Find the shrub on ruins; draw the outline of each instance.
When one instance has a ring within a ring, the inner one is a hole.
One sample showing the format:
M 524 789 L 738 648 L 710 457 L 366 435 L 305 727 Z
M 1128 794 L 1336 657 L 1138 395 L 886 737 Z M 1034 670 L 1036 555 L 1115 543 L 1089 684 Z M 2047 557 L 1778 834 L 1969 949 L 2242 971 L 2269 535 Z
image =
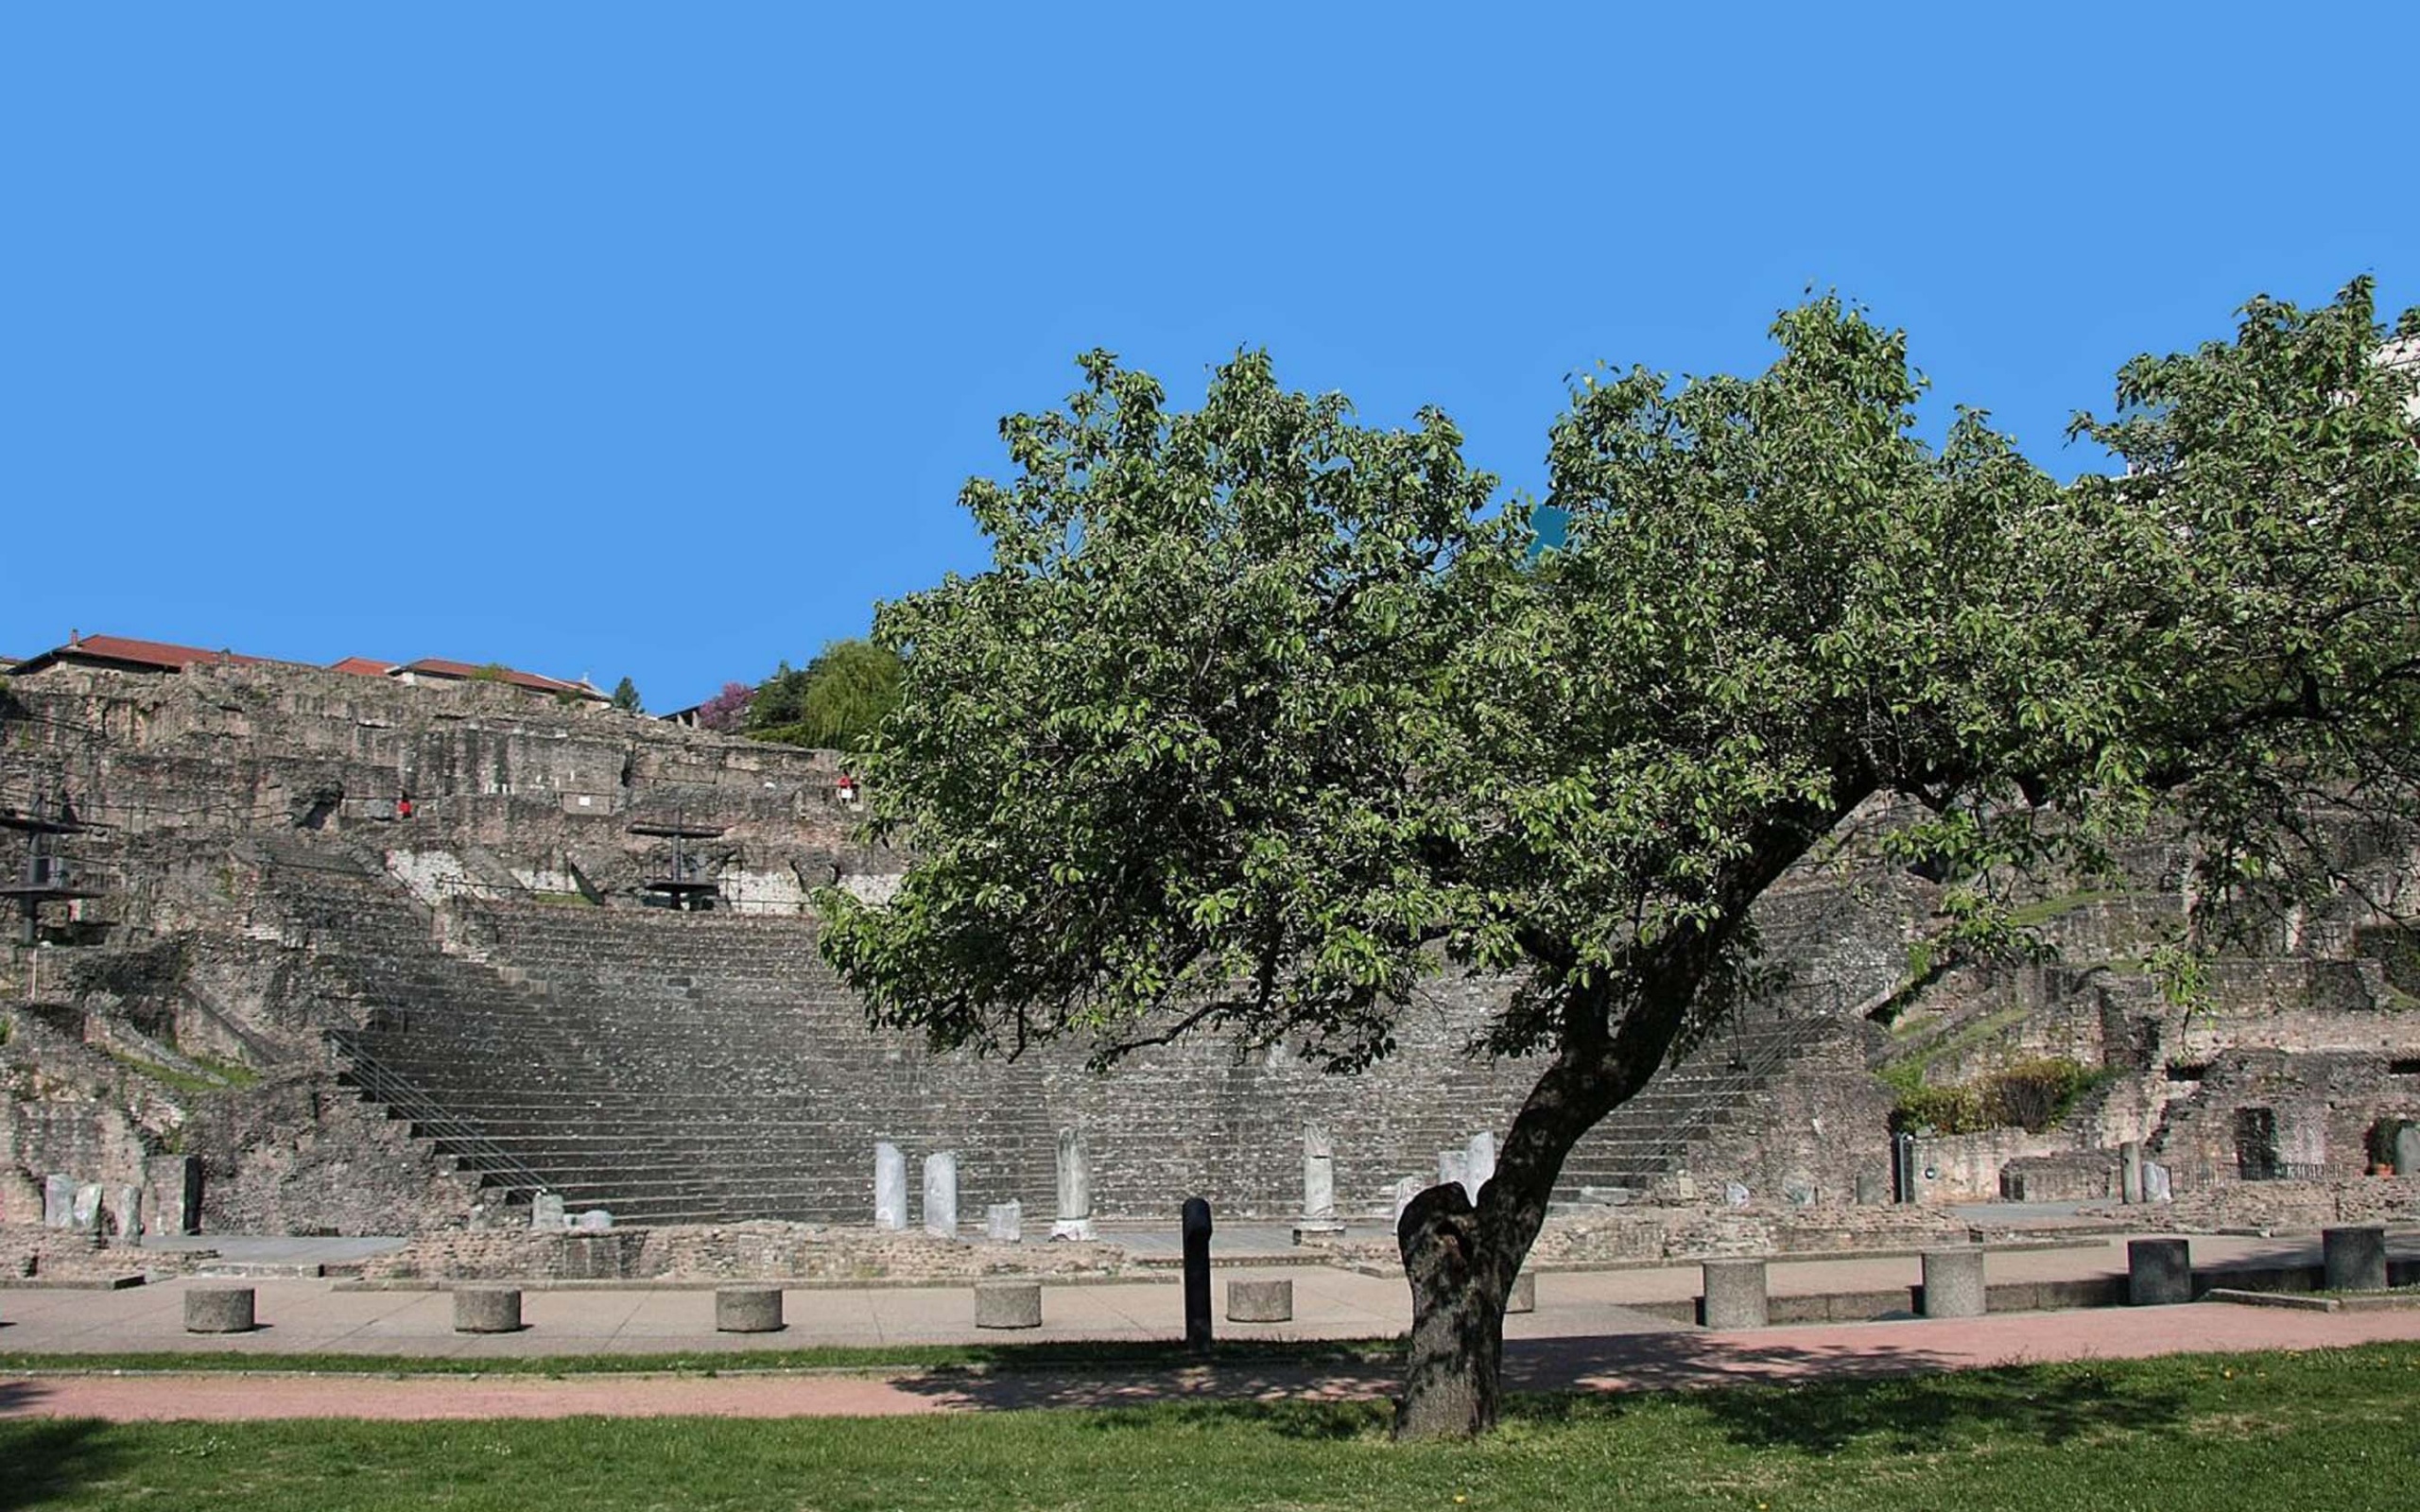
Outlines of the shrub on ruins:
M 755 690 L 747 684 L 729 680 L 714 695 L 698 706 L 697 722 L 700 728 L 723 732 L 736 731 L 742 728 Z
M 619 711 L 634 713 L 641 713 L 643 708 L 641 696 L 632 679 L 625 675 L 616 684 L 610 697 L 611 706 Z
M 1476 1052 L 1526 1058 L 1537 1074 L 1475 1205 L 1453 1184 L 1419 1195 L 1397 1232 L 1416 1307 L 1398 1433 L 1470 1434 L 1496 1418 L 1504 1301 L 1572 1144 L 1760 981 L 1754 903 L 1782 874 L 1854 845 L 1876 801 L 1895 797 L 1917 815 L 1875 842 L 1939 885 L 1931 961 L 2007 949 L 2025 933 L 2011 901 L 2029 873 L 2088 871 L 2157 811 L 2198 833 L 2197 919 L 2252 883 L 2275 891 L 2325 869 L 2308 820 L 2319 803 L 2410 804 L 2420 705 L 2420 520 L 2408 371 L 2381 366 L 2368 287 L 2314 311 L 2256 300 L 2233 341 L 2124 368 L 2113 415 L 2077 421 L 2124 470 L 2060 487 L 1969 410 L 1935 447 L 1919 440 L 1905 337 L 1830 298 L 1782 314 L 1767 371 L 1676 382 L 1641 369 L 1585 377 L 1551 431 L 1548 463 L 1563 542 L 1534 554 L 1530 509 L 1465 460 L 1454 424 L 1432 409 L 1406 431 L 1359 424 L 1344 399 L 1287 391 L 1256 352 L 1221 367 L 1198 410 L 1175 410 L 1157 383 L 1097 352 L 1063 408 L 1002 422 L 1013 476 L 968 483 L 961 498 L 992 542 L 991 569 L 881 607 L 875 639 L 906 654 L 900 705 L 867 764 L 870 832 L 912 858 L 896 895 L 877 903 L 829 893 L 822 949 L 883 1023 L 989 1053 L 1072 1038 L 1101 1061 L 1188 1033 L 1278 1044 L 1346 1073 L 1386 1055 L 1420 984 L 1443 972 L 1488 972 L 1512 984 Z
M 804 669 L 793 671 L 785 661 L 772 678 L 760 686 L 749 712 L 748 728 L 757 738 L 798 746 L 855 752 L 866 747 L 898 701 L 901 672 L 900 656 L 890 648 L 859 637 L 830 642 Z

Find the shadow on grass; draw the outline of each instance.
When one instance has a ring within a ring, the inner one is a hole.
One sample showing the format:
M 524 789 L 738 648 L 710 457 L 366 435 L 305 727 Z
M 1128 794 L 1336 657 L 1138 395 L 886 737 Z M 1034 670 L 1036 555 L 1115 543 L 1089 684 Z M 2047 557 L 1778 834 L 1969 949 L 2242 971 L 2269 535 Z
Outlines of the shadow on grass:
M 35 1409 L 50 1392 L 36 1382 L 0 1382 L 0 1510 L 45 1505 L 85 1480 L 113 1469 L 120 1452 L 105 1439 L 108 1424 L 88 1419 L 16 1418 L 11 1415 Z
M 1756 1448 L 1786 1447 L 1824 1455 L 1856 1447 L 1899 1452 L 1938 1452 L 1989 1439 L 2020 1441 L 2051 1447 L 2119 1434 L 2158 1433 L 2174 1427 L 2189 1417 L 2189 1400 L 2182 1391 L 2135 1376 L 2123 1384 L 2087 1365 L 1989 1368 L 1890 1382 L 1832 1382 L 1704 1394 L 1695 1403 L 1736 1443 Z

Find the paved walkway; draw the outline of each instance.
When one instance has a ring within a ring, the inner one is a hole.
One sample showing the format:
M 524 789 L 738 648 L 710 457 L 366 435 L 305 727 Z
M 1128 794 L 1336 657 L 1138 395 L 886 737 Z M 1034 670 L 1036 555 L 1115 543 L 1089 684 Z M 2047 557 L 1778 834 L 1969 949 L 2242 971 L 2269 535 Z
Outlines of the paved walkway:
M 1182 1290 L 1169 1280 L 1045 1286 L 1045 1326 L 1012 1333 L 975 1330 L 971 1286 L 792 1289 L 785 1294 L 787 1328 L 778 1334 L 717 1334 L 711 1287 L 582 1286 L 524 1288 L 525 1331 L 504 1335 L 456 1334 L 445 1291 L 359 1289 L 322 1280 L 252 1279 L 262 1328 L 245 1335 L 190 1335 L 182 1331 L 184 1296 L 209 1280 L 182 1280 L 125 1290 L 0 1289 L 0 1353 L 203 1351 L 266 1356 L 317 1353 L 478 1358 L 580 1354 L 711 1354 L 814 1346 L 1166 1340 L 1182 1334 Z M 2216 1304 L 1795 1327 L 1711 1335 L 1640 1308 L 1693 1298 L 1700 1286 L 1696 1265 L 1540 1274 L 1537 1312 L 1508 1319 L 1508 1380 L 1529 1389 L 1664 1387 L 2210 1349 L 2303 1349 L 2377 1340 L 2420 1340 L 2420 1313 L 2317 1314 Z M 220 1418 L 333 1416 L 410 1418 L 584 1414 L 861 1415 L 1048 1405 L 1094 1405 L 1177 1397 L 1369 1398 L 1396 1387 L 1383 1369 L 1242 1365 L 1158 1371 L 813 1375 L 421 1378 L 64 1374 L 0 1379 L 0 1417 Z M 1361 1276 L 1326 1265 L 1222 1266 L 1213 1281 L 1279 1276 L 1294 1281 L 1296 1321 L 1276 1325 L 1219 1324 L 1222 1339 L 1305 1339 L 1391 1336 L 1409 1327 L 1409 1295 L 1399 1276 Z M 1914 1286 L 1921 1263 L 1913 1256 L 1773 1263 L 1770 1287 L 1776 1297 Z M 1989 1254 L 1992 1281 L 2045 1280 L 2124 1274 L 2125 1239 Z M 2199 1266 L 2316 1264 L 2318 1239 L 2195 1238 Z M 2394 1236 L 2392 1250 L 2420 1257 L 2420 1233 Z
M 407 1420 L 585 1416 L 856 1417 L 1048 1407 L 1099 1407 L 1174 1400 L 1369 1400 L 1392 1394 L 1398 1383 L 1385 1370 L 1225 1366 L 1105 1374 L 943 1371 L 867 1377 L 818 1374 L 642 1375 L 563 1378 L 193 1375 L 50 1375 L 0 1378 L 0 1418 L 89 1417 L 126 1420 L 345 1418 Z M 1712 1334 L 1687 1330 L 1607 1337 L 1530 1339 L 1508 1347 L 1507 1381 L 1517 1389 L 1655 1389 L 1844 1376 L 1870 1376 L 2076 1359 L 2143 1357 L 2174 1352 L 2325 1348 L 2385 1340 L 2420 1341 L 2420 1313 L 2320 1314 L 2205 1303 L 2173 1307 L 1811 1327 Z
M 1044 1327 L 1010 1333 L 975 1329 L 972 1287 L 962 1282 L 931 1287 L 797 1288 L 785 1294 L 786 1331 L 768 1336 L 716 1333 L 710 1287 L 525 1286 L 525 1331 L 498 1336 L 453 1332 L 451 1297 L 443 1291 L 356 1289 L 325 1280 L 244 1279 L 255 1291 L 260 1330 L 240 1335 L 191 1335 L 182 1330 L 184 1293 L 209 1279 L 184 1279 L 118 1291 L 0 1288 L 0 1351 L 115 1353 L 193 1349 L 253 1354 L 339 1353 L 463 1357 L 731 1352 L 801 1347 L 1151 1340 L 1182 1336 L 1182 1293 L 1172 1274 L 1147 1280 L 1045 1286 Z M 1639 1308 L 1687 1302 L 1700 1292 L 1700 1269 L 1691 1264 L 1604 1271 L 1547 1271 L 1537 1277 L 1538 1311 L 1508 1319 L 1509 1340 L 1589 1339 L 1673 1331 L 1679 1325 Z M 1295 1321 L 1271 1325 L 1219 1324 L 1221 1337 L 1277 1339 L 1362 1338 L 1400 1334 L 1410 1327 L 1409 1296 L 1400 1276 L 1363 1276 L 1327 1265 L 1222 1265 L 1214 1275 L 1214 1306 L 1230 1280 L 1282 1277 L 1294 1282 Z M 1768 1284 L 1775 1297 L 1910 1288 L 1920 1280 L 1920 1261 L 1907 1256 L 1773 1263 Z M 2045 1249 L 1990 1252 L 1986 1274 L 1994 1283 L 2124 1275 L 2127 1241 L 2117 1236 Z M 2317 1264 L 2320 1243 L 2312 1238 L 2195 1237 L 2192 1256 L 2197 1266 Z M 2420 1232 L 2395 1235 L 2389 1248 L 2400 1258 L 2420 1258 Z

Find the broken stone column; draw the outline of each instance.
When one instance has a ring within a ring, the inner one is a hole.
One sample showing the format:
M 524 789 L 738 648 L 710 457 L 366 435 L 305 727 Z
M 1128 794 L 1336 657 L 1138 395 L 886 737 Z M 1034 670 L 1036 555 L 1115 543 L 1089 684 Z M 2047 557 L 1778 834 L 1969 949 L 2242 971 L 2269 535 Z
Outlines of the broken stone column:
M 518 1332 L 525 1326 L 522 1312 L 522 1292 L 516 1288 L 490 1286 L 473 1286 L 457 1289 L 453 1292 L 454 1329 L 456 1332 L 500 1333 Z
M 1296 1245 L 1331 1243 L 1342 1234 L 1343 1227 L 1337 1219 L 1335 1194 L 1333 1143 L 1328 1129 L 1307 1123 L 1303 1127 L 1303 1215 L 1292 1232 Z
M 1049 1236 L 1055 1240 L 1090 1241 L 1096 1237 L 1089 1157 L 1080 1129 L 1070 1128 L 1060 1131 L 1057 1141 L 1056 1187 L 1056 1217 Z
M 44 1179 L 43 1224 L 45 1228 L 63 1229 L 73 1228 L 73 1212 L 78 1185 L 71 1175 L 50 1174 Z
M 1703 1283 L 1702 1325 L 1708 1330 L 1763 1329 L 1768 1323 L 1767 1263 L 1757 1259 L 1705 1260 L 1702 1264 Z
M 2121 1199 L 2124 1204 L 2135 1205 L 2144 1202 L 2144 1176 L 2141 1145 L 2138 1142 L 2129 1141 L 2121 1143 L 2119 1147 L 2121 1165 Z
M 959 1231 L 957 1151 L 941 1151 L 926 1157 L 923 1169 L 923 1227 L 925 1233 L 935 1237 L 955 1239 Z
M 2144 1200 L 2148 1203 L 2164 1203 L 2172 1199 L 2171 1177 L 2169 1168 L 2160 1162 L 2146 1160 L 2143 1164 L 2143 1185 Z
M 1399 1231 L 1403 1213 L 1411 1202 L 1424 1188 L 1424 1184 L 1419 1177 L 1407 1177 L 1397 1181 L 1392 1188 L 1392 1209 L 1391 1225 Z
M 1462 1183 L 1471 1201 L 1476 1205 L 1483 1187 L 1495 1175 L 1496 1164 L 1496 1147 L 1495 1136 L 1490 1131 L 1481 1131 L 1471 1136 L 1466 1145 Z
M 256 1326 L 255 1289 L 248 1286 L 199 1286 L 186 1292 L 182 1305 L 184 1330 L 189 1332 L 205 1333 L 251 1332 Z
M 85 1183 L 77 1188 L 72 1207 L 72 1228 L 78 1233 L 95 1235 L 99 1232 L 105 1190 L 97 1183 Z
M 2324 1228 L 2322 1235 L 2325 1284 L 2328 1291 L 2374 1292 L 2387 1290 L 2388 1277 L 2385 1228 L 2381 1226 L 2350 1226 Z
M 1291 1279 L 1230 1280 L 1227 1288 L 1226 1317 L 1229 1321 L 1263 1323 L 1288 1322 L 1293 1318 L 1293 1295 Z
M 1013 1200 L 1006 1203 L 989 1205 L 986 1211 L 986 1238 L 994 1243 L 1018 1243 L 1021 1239 L 1022 1209 L 1021 1202 Z
M 1443 1150 L 1438 1153 L 1438 1184 L 1464 1184 L 1467 1193 L 1468 1156 L 1466 1150 Z
M 975 1283 L 975 1325 L 978 1330 L 1039 1328 L 1042 1321 L 1042 1287 L 1038 1281 L 998 1280 Z
M 878 1142 L 875 1146 L 875 1182 L 874 1225 L 878 1230 L 902 1231 L 908 1227 L 908 1196 L 905 1157 L 896 1145 L 888 1142 Z
M 537 1231 L 562 1231 L 569 1227 L 563 1196 L 559 1193 L 541 1191 L 533 1195 L 531 1212 L 531 1228 Z
M 2420 1124 L 2406 1123 L 2397 1129 L 2392 1153 L 2395 1174 L 2399 1177 L 2420 1176 Z

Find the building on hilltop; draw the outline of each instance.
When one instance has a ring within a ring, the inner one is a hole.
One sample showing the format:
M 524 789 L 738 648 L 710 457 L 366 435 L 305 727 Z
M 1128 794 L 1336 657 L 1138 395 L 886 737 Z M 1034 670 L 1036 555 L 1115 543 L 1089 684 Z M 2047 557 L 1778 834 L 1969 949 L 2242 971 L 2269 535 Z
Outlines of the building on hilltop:
M 12 670 L 19 675 L 30 675 L 56 665 L 78 665 L 117 671 L 177 673 L 196 664 L 255 665 L 271 663 L 274 659 L 245 655 L 227 650 L 213 650 L 139 639 L 104 635 L 80 635 L 71 632 L 71 641 L 18 662 Z
M 582 702 L 610 703 L 609 696 L 586 681 L 565 681 L 493 663 L 485 666 L 440 659 L 424 659 L 399 666 L 385 674 L 406 683 L 433 682 L 493 681 L 532 692 Z

